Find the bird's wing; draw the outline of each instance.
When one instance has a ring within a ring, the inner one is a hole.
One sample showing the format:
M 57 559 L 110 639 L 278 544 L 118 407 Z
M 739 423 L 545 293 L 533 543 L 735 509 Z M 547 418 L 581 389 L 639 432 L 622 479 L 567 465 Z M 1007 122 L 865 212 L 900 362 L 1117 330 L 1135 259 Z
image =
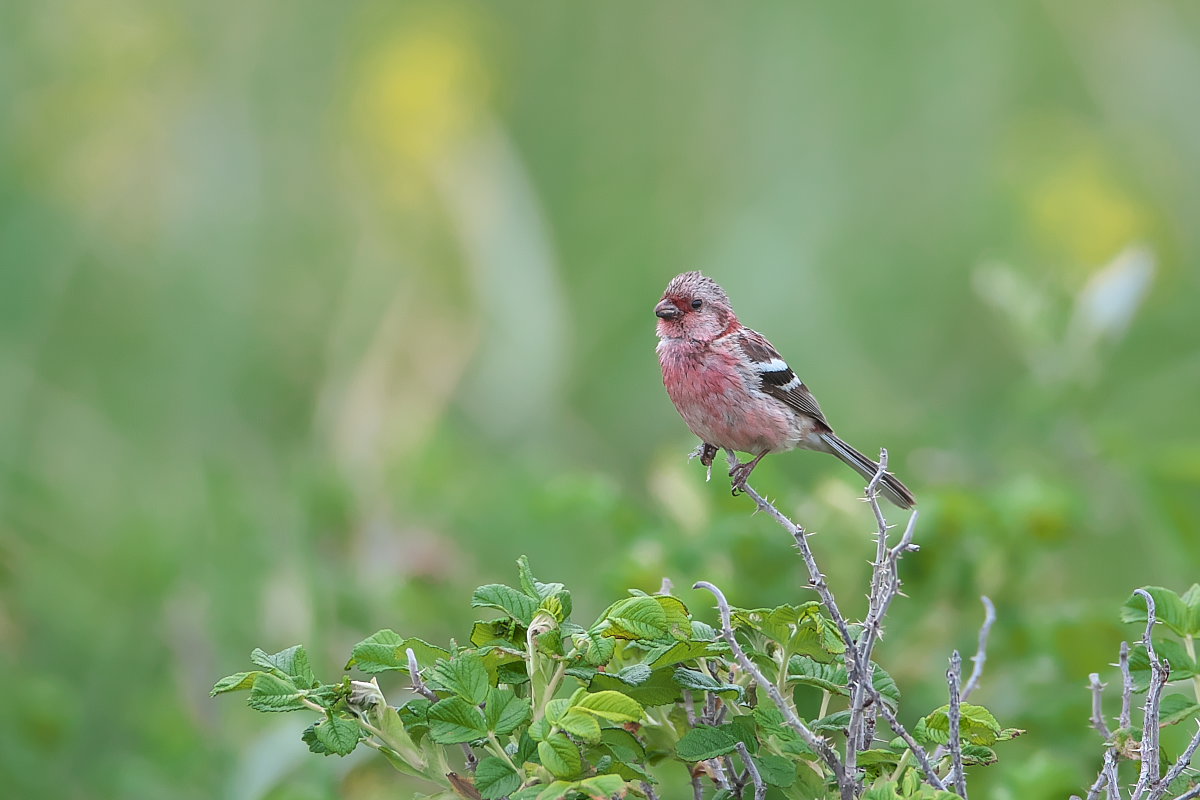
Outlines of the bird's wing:
M 742 328 L 737 342 L 753 371 L 757 373 L 761 381 L 760 390 L 800 413 L 810 416 L 828 428 L 830 427 L 816 399 L 764 336 L 748 328 Z

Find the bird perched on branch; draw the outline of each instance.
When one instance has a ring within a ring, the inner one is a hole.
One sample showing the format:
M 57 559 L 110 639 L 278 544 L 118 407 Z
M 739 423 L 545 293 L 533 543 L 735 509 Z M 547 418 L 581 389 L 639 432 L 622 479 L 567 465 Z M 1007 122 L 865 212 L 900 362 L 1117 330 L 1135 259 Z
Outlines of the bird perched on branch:
M 703 462 L 710 467 L 717 448 L 750 453 L 753 459 L 730 470 L 734 493 L 744 489 L 749 475 L 765 455 L 800 448 L 833 454 L 870 481 L 877 473 L 880 465 L 836 436 L 815 398 L 765 337 L 740 323 L 723 289 L 713 280 L 693 270 L 672 278 L 655 310 L 659 342 L 657 350 L 666 390 L 691 431 L 703 441 L 699 451 Z M 905 484 L 886 471 L 878 484 L 881 493 L 900 508 L 912 508 L 916 500 Z

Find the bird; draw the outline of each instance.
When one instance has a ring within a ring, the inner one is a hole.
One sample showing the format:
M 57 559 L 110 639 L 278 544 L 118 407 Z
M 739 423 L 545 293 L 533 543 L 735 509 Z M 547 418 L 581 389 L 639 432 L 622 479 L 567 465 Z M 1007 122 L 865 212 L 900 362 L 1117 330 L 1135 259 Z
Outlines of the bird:
M 801 448 L 835 455 L 869 482 L 879 473 L 879 464 L 837 436 L 812 393 L 763 334 L 741 324 L 725 292 L 718 283 L 696 270 L 679 274 L 671 280 L 655 308 L 658 355 L 666 391 L 690 430 L 702 440 L 697 453 L 709 468 L 718 449 L 750 453 L 753 458 L 730 469 L 733 494 L 745 490 L 748 477 L 765 455 Z M 899 479 L 885 470 L 877 484 L 881 494 L 900 508 L 907 509 L 917 504 L 914 495 Z

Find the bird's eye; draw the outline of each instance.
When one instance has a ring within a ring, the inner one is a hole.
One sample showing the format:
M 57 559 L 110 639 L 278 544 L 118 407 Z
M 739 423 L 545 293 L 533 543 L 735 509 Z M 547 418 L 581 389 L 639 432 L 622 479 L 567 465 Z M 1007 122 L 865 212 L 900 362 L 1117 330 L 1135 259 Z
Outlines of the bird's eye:
M 696 310 L 700 309 L 703 305 L 703 301 L 699 299 L 694 299 L 691 303 L 691 307 Z

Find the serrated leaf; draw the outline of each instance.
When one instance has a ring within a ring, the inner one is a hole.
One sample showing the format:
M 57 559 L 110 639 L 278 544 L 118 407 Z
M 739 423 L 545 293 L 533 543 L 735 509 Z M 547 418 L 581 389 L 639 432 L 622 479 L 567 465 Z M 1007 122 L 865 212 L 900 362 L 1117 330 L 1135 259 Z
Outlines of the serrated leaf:
M 720 683 L 704 673 L 684 667 L 677 667 L 673 675 L 675 680 L 682 687 L 693 690 L 713 692 L 730 699 L 735 698 L 740 699 L 744 691 L 743 687 L 736 684 Z
M 574 703 L 574 708 L 614 722 L 638 722 L 644 717 L 644 709 L 637 701 L 626 695 L 616 691 L 602 691 L 593 693 L 586 693 Z
M 723 642 L 693 641 L 680 641 L 669 645 L 662 645 L 651 650 L 646 657 L 645 662 L 651 669 L 658 669 L 712 655 L 717 655 L 729 652 L 728 645 Z
M 527 557 L 522 555 L 518 560 L 519 581 L 523 592 L 540 600 L 565 589 L 562 583 L 543 583 L 534 577 L 530 569 Z
M 617 677 L 622 681 L 632 686 L 640 685 L 646 682 L 652 676 L 652 671 L 650 667 L 644 664 L 631 664 L 617 672 Z
M 635 736 L 622 728 L 604 728 L 601 732 L 601 742 L 606 745 L 617 759 L 624 762 L 634 762 L 643 760 L 646 754 L 643 746 Z
M 482 759 L 477 765 L 475 775 L 475 786 L 483 800 L 500 800 L 520 788 L 523 778 L 516 772 L 503 760 L 494 756 L 489 756 Z
M 528 722 L 532 715 L 532 711 L 529 700 L 517 697 L 511 690 L 493 688 L 488 691 L 487 699 L 483 712 L 488 729 L 499 735 L 506 735 Z
M 317 681 L 311 667 L 305 650 L 302 645 L 295 645 L 277 653 L 268 654 L 261 649 L 257 648 L 252 651 L 251 662 L 267 670 L 277 669 L 284 676 L 292 678 L 292 682 L 299 688 L 310 689 L 317 685 Z
M 860 796 L 860 800 L 900 800 L 900 796 L 897 791 L 897 784 L 893 781 L 885 781 L 881 779 L 874 784 L 865 792 Z
M 538 600 L 503 584 L 488 584 L 477 588 L 472 597 L 471 606 L 492 608 L 502 611 L 527 626 L 532 620 L 538 608 Z
M 681 737 L 676 745 L 676 755 L 684 761 L 693 762 L 703 761 L 729 753 L 736 749 L 737 740 L 727 731 L 707 725 L 698 725 Z
M 345 666 L 347 670 L 356 667 L 363 672 L 372 674 L 393 670 L 408 672 L 407 649 L 412 649 L 420 665 L 425 666 L 434 663 L 438 658 L 450 658 L 450 652 L 415 637 L 406 639 L 390 629 L 383 629 L 355 645 L 350 659 Z
M 538 613 L 547 613 L 560 623 L 565 622 L 572 612 L 572 599 L 569 591 L 563 590 L 550 594 L 543 598 L 537 609 Z
M 751 754 L 757 754 L 759 747 L 757 732 L 758 725 L 752 714 L 735 714 L 725 723 L 719 727 L 731 735 L 735 740 L 744 743 Z
M 961 704 L 961 713 L 960 730 L 963 741 L 977 745 L 990 746 L 998 740 L 1002 729 L 991 713 L 985 707 L 969 704 Z M 925 734 L 931 742 L 942 744 L 949 743 L 949 706 L 945 705 L 923 718 Z
M 849 725 L 851 713 L 847 708 L 830 714 L 811 723 L 809 726 L 814 732 L 845 732 Z
M 869 749 L 858 752 L 858 763 L 863 766 L 883 764 L 889 765 L 893 765 L 897 764 L 901 756 L 897 753 L 890 750 L 878 749 Z
M 1165 660 L 1171 667 L 1169 681 L 1189 679 L 1200 673 L 1200 667 L 1187 653 L 1183 645 L 1172 638 L 1154 642 L 1156 653 L 1159 658 Z M 1129 663 L 1135 691 L 1141 693 L 1148 689 L 1151 679 L 1151 673 L 1148 653 L 1143 645 L 1137 644 L 1131 649 Z
M 606 800 L 623 791 L 625 781 L 619 776 L 608 774 L 590 777 L 577 782 L 572 786 L 576 790 L 582 792 L 594 800 Z
M 510 617 L 498 618 L 500 619 L 475 621 L 469 639 L 470 643 L 476 647 L 500 646 L 512 648 L 523 647 L 525 643 L 525 629 L 520 622 Z
M 1154 600 L 1157 620 L 1178 635 L 1182 636 L 1193 635 L 1200 635 L 1200 628 L 1193 627 L 1192 614 L 1187 604 L 1178 594 L 1164 587 L 1148 586 L 1143 588 Z M 1124 604 L 1121 610 L 1121 618 L 1123 622 L 1145 622 L 1147 618 L 1146 600 L 1140 595 L 1134 593 Z
M 634 596 L 614 603 L 605 613 L 597 627 L 603 636 L 636 640 L 661 640 L 669 638 L 667 612 L 655 598 L 643 596 Z
M 792 760 L 784 756 L 765 754 L 753 759 L 762 779 L 766 784 L 782 788 L 790 787 L 795 783 L 797 776 L 797 764 Z
M 250 672 L 241 672 L 230 675 L 223 678 L 216 683 L 210 693 L 210 697 L 225 693 L 250 689 L 258 675 L 263 674 L 259 671 L 252 671 Z
M 664 611 L 667 633 L 676 640 L 687 640 L 691 632 L 691 624 L 690 613 L 683 601 L 672 595 L 653 595 L 652 597 Z
M 578 775 L 582 768 L 582 760 L 578 747 L 561 733 L 554 733 L 538 744 L 538 754 L 542 764 L 557 778 L 569 779 Z
M 299 710 L 306 708 L 302 700 L 303 693 L 289 681 L 269 672 L 260 672 L 252 684 L 248 704 L 256 710 L 267 712 L 285 712 Z
M 450 659 L 439 661 L 427 674 L 427 679 L 436 683 L 441 687 L 463 698 L 472 704 L 477 705 L 484 702 L 488 696 L 489 684 L 488 674 L 482 658 L 475 653 L 464 652 Z
M 327 754 L 347 755 L 355 749 L 361 737 L 361 731 L 356 721 L 338 716 L 330 716 L 318 723 L 314 729 L 314 734 L 317 741 L 327 750 Z
M 973 766 L 986 766 L 997 762 L 996 752 L 989 747 L 967 743 L 962 746 L 962 755 L 965 764 Z
M 601 729 L 596 717 L 577 709 L 573 709 L 566 713 L 557 724 L 561 729 L 575 737 L 589 743 L 598 743 L 601 738 Z
M 474 741 L 486 738 L 488 729 L 487 724 L 480 710 L 469 702 L 458 696 L 454 696 L 440 701 L 432 705 L 427 713 L 430 737 L 436 742 L 443 744 L 454 744 Z
M 632 686 L 619 679 L 615 674 L 597 673 L 591 680 L 588 686 L 589 691 L 598 692 L 607 690 L 619 692 L 633 699 L 645 707 L 659 706 L 676 702 L 682 698 L 682 690 L 674 680 L 672 667 L 653 671 L 649 679 L 636 686 Z
M 1200 712 L 1200 704 L 1190 697 L 1182 694 L 1171 694 L 1163 697 L 1160 706 L 1160 726 L 1175 724 L 1185 719 L 1191 718 Z
M 581 649 L 582 658 L 589 664 L 595 666 L 602 666 L 607 664 L 612 658 L 615 652 L 615 639 L 588 633 Z M 579 642 L 575 645 L 579 648 Z
M 810 686 L 841 696 L 849 696 L 849 691 L 847 687 L 848 677 L 846 668 L 840 664 L 830 664 L 820 663 L 806 655 L 796 655 L 789 659 L 787 680 Z
M 397 709 L 397 713 L 407 733 L 417 742 L 428 732 L 428 712 L 433 703 L 422 697 L 414 697 Z

